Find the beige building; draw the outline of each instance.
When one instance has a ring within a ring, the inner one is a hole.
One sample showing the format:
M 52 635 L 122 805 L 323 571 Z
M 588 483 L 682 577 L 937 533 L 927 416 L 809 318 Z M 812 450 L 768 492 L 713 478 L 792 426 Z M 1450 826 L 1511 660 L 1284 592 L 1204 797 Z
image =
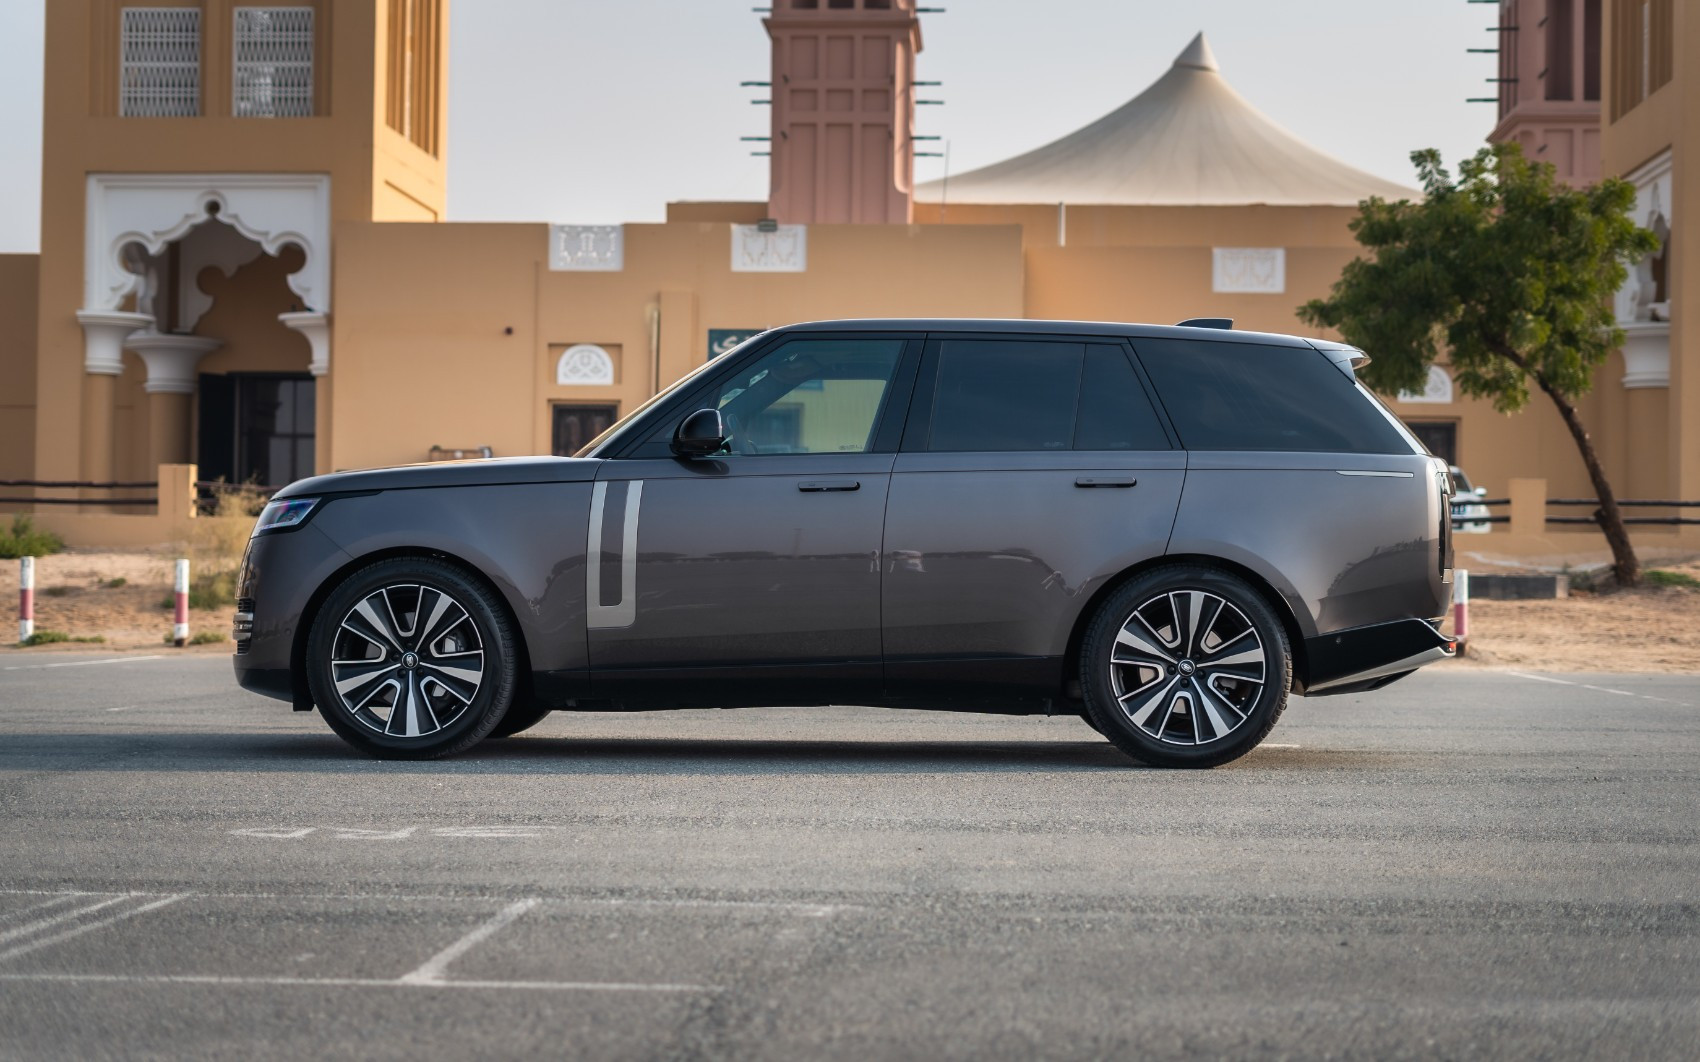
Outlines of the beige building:
M 151 484 L 160 465 L 198 464 L 202 478 L 276 485 L 315 471 L 431 459 L 456 452 L 569 453 L 610 421 L 751 331 L 796 320 L 867 316 L 989 316 L 1171 322 L 1193 316 L 1233 316 L 1241 327 L 1303 333 L 1295 307 L 1326 290 L 1357 249 L 1346 227 L 1360 198 L 1413 193 L 1323 155 L 1284 131 L 1233 90 L 1201 35 L 1142 94 L 1089 126 L 994 167 L 914 187 L 916 63 L 924 42 L 914 0 L 779 0 L 763 22 L 773 43 L 770 200 L 750 203 L 673 202 L 664 223 L 616 225 L 444 223 L 445 0 L 351 0 L 256 7 L 230 0 L 57 0 L 49 6 L 41 256 L 0 256 L 0 320 L 16 341 L 0 349 L 0 479 Z M 1517 420 L 1456 400 L 1440 377 L 1399 409 L 1497 494 L 1512 476 L 1547 476 L 1559 491 L 1585 492 L 1585 479 L 1557 417 L 1538 407 Z M 1585 410 L 1627 495 L 1700 494 L 1694 440 L 1648 448 L 1649 407 L 1668 400 L 1662 424 L 1681 425 L 1678 396 L 1700 391 L 1700 370 L 1651 387 L 1616 363 Z M 84 501 L 40 509 L 75 539 L 116 535 L 97 500 L 152 497 L 150 489 L 8 487 L 7 494 Z M 1672 152 L 1682 110 L 1658 102 L 1685 88 L 1666 53 L 1665 76 L 1623 120 Z M 1609 125 L 1604 136 L 1607 173 L 1644 166 L 1645 158 Z M 1602 59 L 1608 106 L 1622 66 Z

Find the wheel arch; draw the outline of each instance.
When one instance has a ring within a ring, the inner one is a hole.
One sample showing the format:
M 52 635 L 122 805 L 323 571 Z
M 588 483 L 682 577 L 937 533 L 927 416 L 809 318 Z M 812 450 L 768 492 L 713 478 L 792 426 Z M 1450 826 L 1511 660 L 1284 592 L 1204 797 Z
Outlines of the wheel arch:
M 406 558 L 432 559 L 449 563 L 485 587 L 499 603 L 514 632 L 519 661 L 519 673 L 516 677 L 515 704 L 532 696 L 531 660 L 525 631 L 508 597 L 487 573 L 466 559 L 441 549 L 415 546 L 398 546 L 381 549 L 355 557 L 328 575 L 310 595 L 301 613 L 291 645 L 290 668 L 294 708 L 299 711 L 310 710 L 313 704 L 306 671 L 306 653 L 312 629 L 327 599 L 343 581 L 362 568 L 391 559 Z
M 1221 557 L 1204 554 L 1164 554 L 1128 567 L 1105 581 L 1090 597 L 1076 616 L 1065 650 L 1063 677 L 1066 700 L 1078 703 L 1077 679 L 1080 656 L 1086 630 L 1104 601 L 1128 582 L 1152 570 L 1166 566 L 1188 564 L 1214 568 L 1242 579 L 1260 595 L 1278 618 L 1288 638 L 1292 660 L 1293 692 L 1303 688 L 1304 676 L 1308 675 L 1304 635 L 1291 605 L 1264 576 L 1247 566 Z

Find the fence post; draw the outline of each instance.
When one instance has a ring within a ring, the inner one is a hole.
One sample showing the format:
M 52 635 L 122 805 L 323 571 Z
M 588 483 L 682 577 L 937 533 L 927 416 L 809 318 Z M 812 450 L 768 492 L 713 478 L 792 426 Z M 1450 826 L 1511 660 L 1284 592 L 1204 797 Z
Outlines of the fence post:
M 1510 514 L 1509 529 L 1512 534 L 1529 535 L 1544 535 L 1546 528 L 1547 481 L 1543 479 L 1525 479 L 1510 479 L 1508 487 L 1508 493 Z
M 177 647 L 185 647 L 189 636 L 188 617 L 189 564 L 188 559 L 179 559 L 175 562 L 174 583 L 174 609 L 173 644 Z
M 20 557 L 19 643 L 27 642 L 34 634 L 34 612 L 35 558 L 31 556 Z
M 1468 614 L 1469 594 L 1469 572 L 1464 569 L 1454 569 L 1453 604 L 1454 638 L 1459 645 L 1461 654 L 1464 650 L 1469 634 Z

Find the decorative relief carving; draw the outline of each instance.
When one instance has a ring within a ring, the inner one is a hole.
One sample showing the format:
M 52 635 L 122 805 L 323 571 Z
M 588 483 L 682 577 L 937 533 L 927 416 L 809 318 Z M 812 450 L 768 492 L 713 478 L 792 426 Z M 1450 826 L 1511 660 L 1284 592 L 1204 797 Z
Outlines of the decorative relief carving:
M 1419 392 L 1400 392 L 1396 400 L 1406 403 L 1447 404 L 1453 401 L 1453 381 L 1445 369 L 1439 366 L 1430 365 L 1424 389 Z
M 807 225 L 778 225 L 773 231 L 763 231 L 758 225 L 732 225 L 731 270 L 735 272 L 802 272 L 806 270 L 807 258 Z
M 566 348 L 559 357 L 556 364 L 556 384 L 562 386 L 611 385 L 615 383 L 615 361 L 605 348 L 592 344 L 576 344 Z
M 554 271 L 621 271 L 623 267 L 623 225 L 551 225 L 550 230 L 550 269 Z
M 1245 293 L 1278 294 L 1285 292 L 1285 248 L 1213 248 L 1213 291 L 1217 293 Z

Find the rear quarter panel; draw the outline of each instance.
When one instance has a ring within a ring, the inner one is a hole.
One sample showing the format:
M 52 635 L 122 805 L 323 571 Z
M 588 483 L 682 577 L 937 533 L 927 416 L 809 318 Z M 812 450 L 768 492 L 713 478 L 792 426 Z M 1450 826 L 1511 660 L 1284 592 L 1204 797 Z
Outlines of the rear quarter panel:
M 1193 451 L 1168 552 L 1222 557 L 1257 572 L 1285 598 L 1305 638 L 1358 626 L 1407 618 L 1433 618 L 1443 613 L 1448 594 L 1441 573 L 1443 507 L 1431 459 L 1421 455 L 1205 452 Z M 1382 472 L 1396 475 L 1346 475 L 1342 472 Z

